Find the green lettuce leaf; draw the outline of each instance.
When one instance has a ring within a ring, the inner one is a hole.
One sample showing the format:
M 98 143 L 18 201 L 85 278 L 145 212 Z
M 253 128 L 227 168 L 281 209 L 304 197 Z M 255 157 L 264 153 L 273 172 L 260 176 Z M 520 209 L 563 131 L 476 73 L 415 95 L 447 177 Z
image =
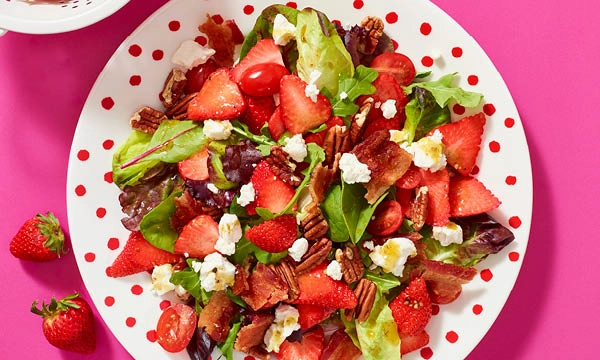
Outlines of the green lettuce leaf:
M 233 346 L 235 342 L 238 333 L 240 329 L 242 324 L 240 319 L 231 326 L 230 330 L 226 339 L 223 343 L 218 345 L 219 348 L 227 360 L 233 360 Z
M 267 264 L 275 263 L 287 256 L 287 250 L 279 253 L 271 253 L 261 249 L 245 237 L 242 237 L 236 245 L 235 253 L 231 256 L 233 263 L 238 264 L 242 264 L 248 255 L 254 255 L 259 262 Z
M 334 116 L 339 116 L 343 117 L 353 115 L 358 111 L 359 106 L 353 102 L 362 95 L 369 95 L 374 93 L 376 89 L 372 84 L 374 80 L 378 77 L 378 72 L 374 69 L 360 65 L 356 69 L 354 76 L 350 77 L 341 77 L 339 83 L 338 90 L 335 96 L 328 96 L 332 107 L 332 112 Z M 328 95 L 325 90 L 324 94 Z
M 307 7 L 297 14 L 296 31 L 296 42 L 298 51 L 297 70 L 299 77 L 309 83 L 311 74 L 315 69 L 321 73 L 320 77 L 316 80 L 315 85 L 321 90 L 326 89 L 331 94 L 337 94 L 340 74 L 352 78 L 354 74 L 354 66 L 350 55 L 346 49 L 334 26 L 324 14 L 316 10 Z
M 398 333 L 397 326 L 392 315 L 391 309 L 389 308 L 387 299 L 383 296 L 380 289 L 378 289 L 372 309 L 368 319 L 361 323 L 355 320 L 356 332 L 361 351 L 365 360 L 375 360 L 384 359 L 388 360 L 401 359 L 400 350 L 400 339 Z
M 404 89 L 406 94 L 410 95 L 415 87 L 425 89 L 431 92 L 437 103 L 441 107 L 446 107 L 451 100 L 455 100 L 459 104 L 466 107 L 471 108 L 478 106 L 483 98 L 483 94 L 463 90 L 462 88 L 453 86 L 452 84 L 457 73 L 450 73 L 452 74 L 447 74 L 434 81 L 412 83 Z
M 153 136 L 142 132 L 134 130 L 130 134 L 126 140 L 117 150 L 113 155 L 112 164 L 113 181 L 121 189 L 127 185 L 134 185 L 145 175 L 147 171 L 159 164 L 158 160 L 148 161 L 141 161 L 123 169 L 120 166 L 129 160 L 144 152 L 148 147 Z
M 332 241 L 337 242 L 344 242 L 348 240 L 350 235 L 344 219 L 344 214 L 341 210 L 341 204 L 342 192 L 341 185 L 336 184 L 331 186 L 326 193 L 325 199 L 321 205 L 324 215 L 328 222 L 329 226 L 329 236 Z
M 170 252 L 174 252 L 174 245 L 179 234 L 171 228 L 170 219 L 175 211 L 175 207 L 174 198 L 181 195 L 180 191 L 174 192 L 153 209 L 145 215 L 140 223 L 140 230 L 146 240 L 156 247 Z
M 186 261 L 188 266 L 180 271 L 176 271 L 171 275 L 170 282 L 175 285 L 179 285 L 183 287 L 188 293 L 196 299 L 201 300 L 203 299 L 202 292 L 199 276 L 199 274 L 194 271 L 191 266 L 193 261 L 198 261 L 198 259 L 188 258 Z

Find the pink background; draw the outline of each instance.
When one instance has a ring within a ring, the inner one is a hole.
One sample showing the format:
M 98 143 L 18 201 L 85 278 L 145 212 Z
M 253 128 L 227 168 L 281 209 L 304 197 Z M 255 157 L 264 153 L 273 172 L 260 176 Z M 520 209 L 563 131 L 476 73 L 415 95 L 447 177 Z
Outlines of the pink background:
M 599 70 L 600 46 L 596 38 L 600 31 L 597 21 L 600 6 L 593 0 L 568 1 L 548 0 L 541 9 L 537 2 L 513 0 L 491 2 L 435 0 L 433 1 L 457 20 L 484 48 L 503 76 L 516 102 L 528 137 L 534 175 L 534 212 L 529 245 L 516 286 L 499 318 L 468 359 L 522 359 L 591 358 L 600 321 L 597 291 L 600 243 L 596 233 L 600 220 L 596 203 L 599 198 L 600 165 L 596 135 L 599 129 L 597 107 L 600 102 Z M 133 0 L 113 16 L 85 29 L 58 35 L 30 35 L 10 33 L 0 39 L 0 196 L 2 204 L 0 235 L 5 250 L 0 251 L 0 275 L 3 291 L 0 301 L 0 359 L 76 359 L 84 357 L 55 349 L 46 342 L 41 331 L 41 320 L 28 311 L 33 300 L 48 300 L 52 295 L 61 296 L 76 290 L 88 297 L 71 252 L 58 261 L 42 264 L 21 262 L 10 255 L 7 244 L 22 223 L 37 212 L 53 211 L 67 230 L 65 190 L 69 148 L 79 114 L 96 77 L 119 44 L 149 15 L 166 0 Z M 101 320 L 97 317 L 98 350 L 86 359 L 129 359 L 128 355 Z

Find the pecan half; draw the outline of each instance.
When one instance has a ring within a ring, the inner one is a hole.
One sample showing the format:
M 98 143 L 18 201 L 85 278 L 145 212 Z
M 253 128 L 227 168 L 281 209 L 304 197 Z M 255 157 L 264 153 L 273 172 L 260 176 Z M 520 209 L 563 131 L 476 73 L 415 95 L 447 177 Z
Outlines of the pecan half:
M 272 146 L 270 155 L 266 159 L 270 166 L 271 171 L 283 181 L 295 187 L 296 186 L 300 185 L 301 181 L 299 177 L 294 174 L 291 164 L 288 160 L 286 152 L 279 146 Z
M 130 123 L 133 129 L 138 130 L 144 132 L 148 134 L 153 134 L 159 126 L 163 121 L 167 120 L 167 116 L 163 113 L 159 111 L 148 106 L 144 106 L 137 111 L 130 119 Z
M 346 126 L 341 126 L 337 125 L 327 130 L 327 131 L 323 145 L 325 152 L 325 164 L 331 169 L 335 161 L 335 158 L 338 153 L 342 153 L 350 151 L 351 147 L 349 135 L 349 131 Z
M 290 301 L 295 300 L 298 296 L 300 292 L 299 286 L 296 277 L 294 266 L 286 259 L 282 259 L 278 265 L 270 265 L 271 269 L 277 273 L 288 285 L 288 296 Z
M 323 202 L 325 198 L 325 194 L 331 183 L 333 178 L 334 173 L 330 169 L 328 166 L 324 166 L 321 162 L 315 166 L 310 176 L 310 180 L 308 186 L 310 195 L 313 203 L 318 204 Z
M 327 221 L 323 215 L 321 210 L 315 202 L 311 202 L 306 208 L 307 215 L 302 219 L 300 223 L 300 227 L 306 239 L 314 241 L 319 239 L 326 235 L 329 228 Z
M 410 203 L 410 217 L 413 222 L 413 227 L 415 231 L 419 231 L 424 226 L 428 213 L 428 189 L 425 185 L 417 189 L 416 193 L 416 197 Z
M 295 268 L 295 272 L 297 276 L 301 275 L 307 272 L 316 266 L 322 263 L 327 257 L 332 247 L 332 241 L 326 238 L 322 238 L 321 240 L 313 244 L 308 251 L 302 258 L 300 263 Z
M 367 279 L 363 278 L 358 283 L 354 291 L 358 299 L 358 303 L 356 307 L 351 310 L 346 312 L 346 318 L 349 322 L 353 316 L 360 322 L 364 322 L 368 318 L 373 306 L 377 290 L 377 286 L 371 281 Z
M 362 135 L 364 131 L 364 125 L 366 121 L 367 117 L 371 110 L 374 104 L 374 99 L 371 97 L 369 97 L 362 102 L 358 111 L 351 119 L 350 132 L 350 139 L 352 144 L 357 144 Z
M 175 104 L 168 108 L 165 113 L 167 117 L 178 120 L 187 119 L 187 110 L 190 103 L 195 98 L 197 93 L 191 93 L 193 94 L 188 94 L 178 100 Z
M 375 16 L 368 16 L 362 20 L 361 25 L 364 29 L 367 34 L 365 37 L 361 37 L 359 43 L 359 51 L 364 54 L 372 55 L 376 48 L 380 38 L 383 34 L 384 29 L 384 25 L 383 21 L 379 18 Z
M 187 83 L 187 79 L 184 72 L 182 70 L 174 68 L 168 75 L 165 81 L 161 95 L 161 99 L 164 107 L 168 109 L 175 104 L 184 93 L 184 90 Z
M 343 279 L 349 284 L 360 280 L 364 273 L 364 265 L 361 258 L 360 253 L 357 247 L 353 244 L 349 244 L 344 247 L 344 249 L 337 249 L 335 253 L 335 258 L 340 264 L 342 271 L 343 275 Z

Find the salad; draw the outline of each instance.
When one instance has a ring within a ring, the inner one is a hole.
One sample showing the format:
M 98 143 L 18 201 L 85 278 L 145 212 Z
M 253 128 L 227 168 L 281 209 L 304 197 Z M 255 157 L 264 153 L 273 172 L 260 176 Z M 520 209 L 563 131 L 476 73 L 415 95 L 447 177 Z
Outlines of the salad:
M 163 108 L 142 107 L 131 117 L 132 133 L 113 155 L 113 181 L 121 190 L 119 200 L 126 215 L 122 222 L 131 234 L 123 250 L 107 270 L 107 276 L 121 277 L 151 270 L 154 292 L 159 296 L 174 290 L 183 300 L 164 309 L 156 327 L 157 341 L 167 352 L 187 351 L 194 359 L 207 359 L 216 347 L 230 360 L 235 349 L 258 358 L 303 359 L 394 359 L 429 344 L 427 329 L 435 305 L 453 302 L 476 273 L 474 266 L 515 239 L 512 233 L 487 214 L 501 203 L 473 174 L 487 117 L 482 112 L 451 122 L 449 104 L 478 108 L 484 96 L 454 86 L 454 73 L 431 79 L 431 73 L 417 73 L 411 59 L 396 51 L 379 18 L 369 15 L 359 24 L 341 25 L 315 9 L 299 10 L 279 4 L 265 8 L 248 34 L 244 35 L 232 20 L 208 18 L 198 29 L 208 37 L 208 45 L 186 40 L 172 57 L 174 65 L 160 94 Z

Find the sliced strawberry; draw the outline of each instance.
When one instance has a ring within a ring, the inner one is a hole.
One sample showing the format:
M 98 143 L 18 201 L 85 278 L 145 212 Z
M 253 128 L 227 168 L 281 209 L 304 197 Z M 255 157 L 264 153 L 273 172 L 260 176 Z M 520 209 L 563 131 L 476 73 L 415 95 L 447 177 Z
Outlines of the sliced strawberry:
M 247 239 L 262 249 L 269 252 L 276 253 L 286 250 L 293 244 L 296 239 L 297 228 L 296 219 L 293 215 L 282 215 L 273 219 L 268 220 L 261 224 L 253 226 L 247 230 L 245 235 Z
M 255 190 L 255 201 L 247 206 L 246 209 L 251 216 L 256 213 L 254 209 L 257 207 L 267 208 L 273 213 L 279 213 L 284 209 L 295 194 L 294 188 L 275 175 L 267 161 L 261 161 L 256 167 L 252 176 L 251 181 Z
M 307 304 L 298 304 L 296 307 L 299 313 L 298 323 L 300 324 L 302 330 L 309 329 L 327 319 L 336 311 L 336 307 L 326 307 L 318 306 Z
M 485 187 L 485 185 L 475 178 L 470 176 L 455 176 L 450 181 L 449 198 L 450 216 L 457 217 L 462 217 L 484 213 L 492 210 L 498 207 L 501 203 L 493 193 Z
M 256 43 L 256 44 L 238 64 L 234 66 L 231 72 L 232 77 L 236 83 L 239 82 L 244 72 L 249 68 L 254 65 L 262 63 L 277 63 L 285 67 L 279 46 L 276 45 L 273 39 L 262 39 Z
M 188 118 L 192 120 L 197 120 L 201 121 L 209 119 L 218 120 L 230 120 L 239 117 L 246 109 L 246 102 L 237 84 L 231 78 L 229 70 L 222 68 L 212 73 L 205 82 L 202 88 L 192 100 L 188 107 Z
M 214 219 L 207 215 L 199 215 L 182 228 L 183 229 L 176 241 L 174 251 L 178 254 L 188 254 L 188 256 L 202 259 L 215 251 L 214 247 L 219 237 L 218 225 Z
M 329 119 L 331 112 L 331 106 L 328 99 L 322 94 L 317 94 L 317 101 L 313 103 L 312 99 L 306 96 L 305 91 L 308 84 L 297 76 L 293 75 L 282 76 L 280 88 L 280 104 L 282 111 L 282 118 L 286 128 L 293 134 L 301 134 L 324 123 Z
M 375 69 L 381 74 L 388 74 L 394 77 L 401 86 L 408 86 L 414 79 L 416 74 L 416 70 L 410 58 L 402 54 L 387 52 L 379 55 L 373 59 L 370 66 Z
M 150 270 L 155 266 L 169 263 L 172 264 L 176 263 L 181 259 L 180 255 L 173 254 L 167 251 L 155 247 L 146 240 L 140 232 L 132 232 L 129 237 L 123 249 L 111 265 L 106 270 L 106 274 L 110 277 L 122 277 Z
M 243 34 L 236 23 L 234 19 L 229 19 L 224 21 L 223 25 L 224 25 L 230 28 L 232 33 L 232 39 L 234 43 L 234 44 L 239 45 L 243 43 L 245 38 Z
M 248 126 L 251 132 L 255 134 L 260 134 L 260 129 L 268 122 L 276 108 L 275 103 L 272 96 L 263 96 L 259 97 L 253 96 L 246 96 L 247 107 L 246 110 L 240 119 L 244 123 Z
M 432 306 L 427 289 L 426 283 L 423 278 L 419 277 L 411 281 L 407 287 L 391 302 L 389 306 L 392 312 L 393 317 L 397 324 L 399 332 L 405 335 L 414 335 L 422 331 L 429 321 L 432 315 Z
M 380 106 L 389 100 L 395 100 L 396 112 L 395 117 L 402 127 L 405 119 L 405 107 L 409 100 L 407 95 L 404 92 L 394 77 L 384 73 L 381 73 L 373 83 L 376 89 L 374 94 L 370 95 L 379 106 L 377 107 L 373 107 L 369 113 L 367 119 L 367 124 L 378 119 L 383 117 L 383 113 Z M 363 100 L 366 96 L 360 98 Z
M 300 341 L 285 340 L 281 345 L 278 352 L 277 357 L 280 360 L 319 360 L 324 346 L 324 332 L 321 326 L 317 326 L 312 330 L 302 334 Z
M 351 338 L 346 334 L 345 329 L 342 328 L 335 331 L 330 337 L 322 353 L 321 358 L 323 360 L 357 360 L 362 355 L 361 350 L 354 345 Z
M 355 294 L 345 282 L 333 279 L 324 273 L 327 267 L 327 262 L 323 262 L 306 273 L 299 276 L 297 280 L 300 291 L 298 298 L 292 302 L 296 304 L 306 304 L 327 307 L 334 307 L 337 309 L 347 309 L 354 308 L 357 303 L 357 298 Z
M 206 180 L 209 178 L 208 165 L 208 159 L 209 155 L 208 150 L 206 147 L 201 150 L 187 159 L 184 160 L 178 163 L 178 167 L 180 175 L 185 179 L 196 180 Z
M 413 189 L 417 187 L 421 181 L 422 177 L 419 168 L 412 164 L 409 168 L 400 179 L 396 182 L 396 186 L 397 186 L 403 189 Z
M 422 186 L 427 186 L 428 190 L 428 202 L 426 223 L 435 226 L 443 226 L 448 222 L 450 214 L 449 189 L 449 184 L 450 180 L 448 171 L 445 168 L 433 173 L 427 170 L 420 169 L 422 178 L 421 183 Z
M 475 166 L 480 147 L 486 119 L 485 114 L 481 112 L 472 116 L 467 116 L 456 122 L 443 125 L 437 128 L 443 135 L 442 141 L 445 147 L 445 152 L 448 163 L 463 175 L 469 175 Z
M 416 334 L 412 335 L 408 335 L 400 334 L 401 344 L 401 356 L 408 353 L 419 349 L 425 346 L 429 343 L 429 335 L 424 329 Z
M 375 132 L 381 130 L 401 130 L 402 122 L 397 117 L 393 117 L 387 120 L 385 117 L 381 117 L 369 122 L 368 123 L 365 130 L 363 134 L 363 139 L 368 137 Z
M 278 105 L 268 121 L 268 128 L 272 138 L 277 142 L 286 130 L 285 126 L 281 117 L 281 107 Z
M 186 72 L 186 78 L 187 80 L 185 88 L 185 94 L 191 94 L 199 92 L 210 75 L 215 71 L 219 69 L 218 64 L 210 57 L 204 64 L 200 64 Z
M 338 116 L 332 117 L 325 123 L 327 127 L 326 129 L 317 133 L 313 133 L 306 136 L 305 141 L 307 143 L 314 143 L 322 147 L 328 130 L 334 126 L 338 125 L 340 126 L 344 126 L 344 120 Z

